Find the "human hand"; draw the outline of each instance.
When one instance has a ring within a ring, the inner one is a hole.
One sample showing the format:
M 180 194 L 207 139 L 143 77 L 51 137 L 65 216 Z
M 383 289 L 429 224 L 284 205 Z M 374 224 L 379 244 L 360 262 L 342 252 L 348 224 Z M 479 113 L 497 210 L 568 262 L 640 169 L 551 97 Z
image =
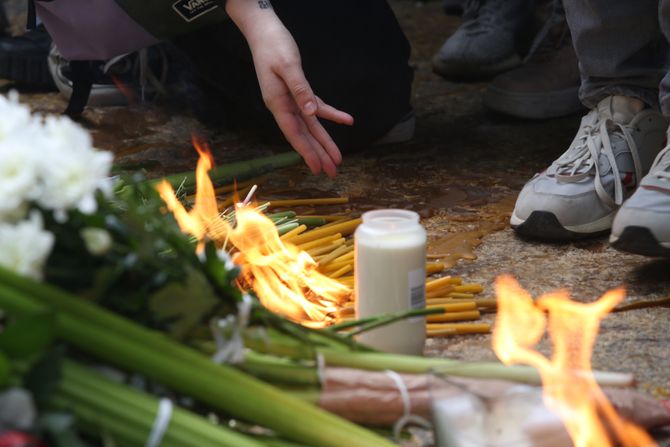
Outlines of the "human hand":
M 284 26 L 265 0 L 256 3 L 248 0 L 228 0 L 226 7 L 228 13 L 243 33 L 251 49 L 258 79 L 265 104 L 271 112 L 284 135 L 296 151 L 301 155 L 312 172 L 316 174 L 323 171 L 332 178 L 336 175 L 337 167 L 342 161 L 340 150 L 318 120 L 320 118 L 346 125 L 353 125 L 353 117 L 325 103 L 314 94 L 303 72 L 298 47 L 290 33 Z

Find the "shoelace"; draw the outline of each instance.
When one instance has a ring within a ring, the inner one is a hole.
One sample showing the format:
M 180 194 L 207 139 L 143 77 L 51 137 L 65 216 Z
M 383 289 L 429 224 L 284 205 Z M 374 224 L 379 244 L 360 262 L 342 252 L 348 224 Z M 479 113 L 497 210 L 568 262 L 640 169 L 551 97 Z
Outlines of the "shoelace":
M 557 160 L 556 178 L 566 183 L 578 182 L 592 175 L 594 176 L 594 182 L 597 195 L 604 203 L 613 208 L 620 206 L 624 200 L 624 191 L 623 184 L 612 146 L 608 130 L 620 133 L 628 145 L 633 160 L 636 182 L 642 177 L 641 164 L 635 142 L 629 130 L 626 126 L 607 119 L 585 127 L 585 131 L 580 140 L 570 151 Z M 598 159 L 601 152 L 605 155 L 611 167 L 614 179 L 614 198 L 609 194 L 602 183 Z
M 666 181 L 670 181 L 670 146 L 668 146 L 660 152 L 655 159 L 650 172 L 658 178 Z
M 498 0 L 466 0 L 463 7 L 463 28 L 469 31 L 480 32 L 485 29 L 489 28 L 495 24 L 495 11 L 498 9 L 495 5 Z

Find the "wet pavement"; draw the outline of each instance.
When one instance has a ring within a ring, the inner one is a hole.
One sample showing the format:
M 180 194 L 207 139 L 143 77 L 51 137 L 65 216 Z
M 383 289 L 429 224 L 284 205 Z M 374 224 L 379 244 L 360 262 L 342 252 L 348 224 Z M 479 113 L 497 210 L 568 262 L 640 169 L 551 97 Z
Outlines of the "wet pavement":
M 546 121 L 521 121 L 485 111 L 481 99 L 485 84 L 450 83 L 431 73 L 430 58 L 461 20 L 443 15 L 438 3 L 417 4 L 406 1 L 394 1 L 394 8 L 413 45 L 412 65 L 417 69 L 413 100 L 418 120 L 416 137 L 411 143 L 377 148 L 347 157 L 336 180 L 311 176 L 303 166 L 269 174 L 258 198 L 349 196 L 351 213 L 384 207 L 398 207 L 416 210 L 421 213 L 431 241 L 429 251 L 451 264 L 451 273 L 485 285 L 485 295 L 492 295 L 492 283 L 501 273 L 511 273 L 535 296 L 560 288 L 568 288 L 577 300 L 592 301 L 611 288 L 626 286 L 629 301 L 670 296 L 670 262 L 623 254 L 609 247 L 605 238 L 569 244 L 546 244 L 519 240 L 507 225 L 516 195 L 527 179 L 564 151 L 578 127 L 580 116 Z M 270 154 L 287 148 L 268 144 L 257 136 L 207 130 L 190 116 L 157 106 L 135 106 L 128 108 L 91 109 L 84 115 L 99 147 L 115 151 L 117 163 L 127 169 L 145 168 L 152 176 L 194 168 L 196 156 L 189 143 L 192 132 L 208 137 L 218 163 Z M 640 391 L 657 398 L 670 399 L 670 308 L 653 308 L 610 315 L 605 320 L 594 350 L 593 368 L 634 373 Z M 489 335 L 470 335 L 430 340 L 425 354 L 469 360 L 494 360 Z M 61 111 L 66 103 L 55 94 L 30 94 L 23 97 L 39 111 Z M 546 353 L 550 351 L 545 339 L 541 349 Z

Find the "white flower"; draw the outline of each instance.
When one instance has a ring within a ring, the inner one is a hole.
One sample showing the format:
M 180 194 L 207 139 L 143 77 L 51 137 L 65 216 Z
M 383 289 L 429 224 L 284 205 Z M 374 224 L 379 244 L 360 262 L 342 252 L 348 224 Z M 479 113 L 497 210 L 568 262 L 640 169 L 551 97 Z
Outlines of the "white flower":
M 97 207 L 94 195 L 95 191 L 99 189 L 106 193 L 111 191 L 112 185 L 109 176 L 113 158 L 110 152 L 97 151 L 93 148 L 90 135 L 82 128 L 67 118 L 63 117 L 59 118 L 50 117 L 45 120 L 44 128 L 46 143 L 40 162 L 43 189 L 37 201 L 39 205 L 60 213 L 66 210 L 76 208 L 85 213 L 89 214 L 95 212 Z
M 102 255 L 108 252 L 112 245 L 112 238 L 108 231 L 100 228 L 90 227 L 82 229 L 80 234 L 85 243 L 87 250 L 92 254 L 97 256 Z
M 18 95 L 15 91 L 11 91 L 8 99 L 0 94 L 0 141 L 2 141 L 16 131 L 30 124 L 32 120 L 29 108 L 26 106 L 18 103 Z
M 0 198 L 0 221 L 21 218 L 25 215 L 26 202 L 35 199 L 40 189 L 40 181 L 38 169 L 38 160 L 40 147 L 42 143 L 40 136 L 40 126 L 35 121 L 16 130 L 5 138 L 0 140 Z
M 8 209 L 0 213 L 0 223 L 15 223 L 21 220 L 25 219 L 29 209 L 29 203 L 25 202 L 20 204 L 16 207 L 12 209 Z
M 19 274 L 41 280 L 43 266 L 53 247 L 54 237 L 52 233 L 44 230 L 41 215 L 34 211 L 28 219 L 14 225 L 7 223 L 0 223 L 0 265 Z

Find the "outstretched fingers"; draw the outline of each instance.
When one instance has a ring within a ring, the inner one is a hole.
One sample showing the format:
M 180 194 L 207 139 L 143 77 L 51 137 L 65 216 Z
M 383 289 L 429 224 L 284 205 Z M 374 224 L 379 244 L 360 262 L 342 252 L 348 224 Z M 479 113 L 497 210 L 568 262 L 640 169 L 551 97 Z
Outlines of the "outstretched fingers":
M 328 133 L 323 127 L 316 117 L 305 117 L 304 120 L 306 126 L 309 132 L 318 145 L 328 157 L 331 162 L 336 166 L 342 162 L 342 156 L 340 151 L 336 144 Z
M 327 104 L 315 95 L 306 79 L 299 63 L 282 65 L 274 74 L 277 81 L 283 83 L 286 95 L 266 102 L 273 113 L 278 124 L 288 141 L 303 158 L 312 172 L 316 175 L 323 170 L 328 176 L 332 177 L 336 175 L 337 167 L 342 161 L 342 155 L 336 144 L 319 121 L 319 118 L 328 120 L 345 125 L 352 125 L 354 120 L 352 116 Z M 294 102 L 290 107 L 285 100 Z
M 317 116 L 324 119 L 340 124 L 352 126 L 354 122 L 354 118 L 349 114 L 325 103 L 325 102 L 318 97 L 316 97 L 317 105 L 318 105 Z
M 336 175 L 336 167 L 335 163 L 321 144 L 312 135 L 309 129 L 303 120 L 301 115 L 292 113 L 283 113 L 275 117 L 278 124 L 288 141 L 303 158 L 305 162 L 313 174 L 317 175 L 323 170 L 328 176 L 333 177 Z
M 332 178 L 334 178 L 337 174 L 337 167 L 334 161 L 327 152 L 314 137 L 310 133 L 306 133 L 307 138 L 311 144 L 320 160 L 322 169 L 325 174 Z
M 283 79 L 287 86 L 294 100 L 302 114 L 306 116 L 312 116 L 316 114 L 318 109 L 318 105 L 317 98 L 305 77 L 300 64 L 289 64 L 283 67 L 283 73 L 278 73 L 279 77 Z

